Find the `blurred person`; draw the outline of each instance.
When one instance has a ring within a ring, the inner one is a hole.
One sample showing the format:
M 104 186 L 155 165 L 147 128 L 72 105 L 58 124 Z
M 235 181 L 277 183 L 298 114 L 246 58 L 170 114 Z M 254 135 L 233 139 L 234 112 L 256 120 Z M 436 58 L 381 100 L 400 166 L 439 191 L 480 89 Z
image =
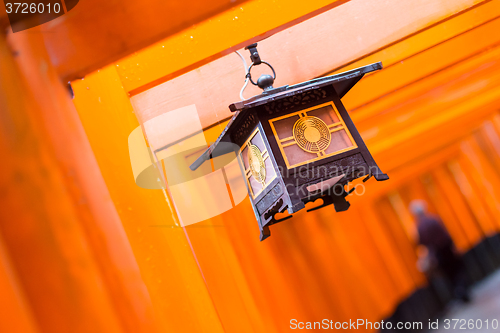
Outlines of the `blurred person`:
M 417 251 L 419 258 L 418 266 L 421 270 L 431 274 L 435 269 L 441 271 L 449 281 L 452 287 L 453 297 L 460 299 L 465 302 L 469 302 L 470 298 L 467 287 L 467 281 L 463 261 L 461 256 L 456 249 L 455 245 L 451 237 L 439 218 L 427 212 L 427 203 L 422 200 L 415 200 L 410 203 L 410 210 L 416 220 L 420 246 Z

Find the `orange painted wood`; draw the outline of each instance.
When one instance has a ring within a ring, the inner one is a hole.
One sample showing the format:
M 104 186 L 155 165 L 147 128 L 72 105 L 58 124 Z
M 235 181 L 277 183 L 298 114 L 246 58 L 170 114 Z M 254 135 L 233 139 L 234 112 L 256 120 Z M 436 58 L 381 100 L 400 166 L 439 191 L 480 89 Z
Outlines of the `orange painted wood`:
M 333 10 L 341 10 L 349 0 L 321 0 L 306 2 L 297 0 L 279 1 L 252 0 L 233 7 L 229 10 L 202 22 L 173 36 L 160 41 L 139 52 L 117 62 L 119 66 L 118 72 L 127 92 L 133 95 L 178 76 L 198 68 L 255 42 L 260 42 L 264 39 L 281 31 L 288 30 L 293 26 L 299 23 L 307 24 L 318 15 Z M 461 0 L 462 3 L 452 7 L 460 9 L 465 4 L 475 2 Z M 224 38 L 214 38 L 214 36 L 224 36 Z
M 363 95 L 347 94 L 344 100 L 348 110 L 354 110 L 355 108 L 368 103 L 380 97 L 407 85 L 415 81 L 424 79 L 428 76 L 489 49 L 500 44 L 500 36 L 492 37 L 493 32 L 500 30 L 500 18 L 497 19 L 463 34 L 458 38 L 453 39 L 429 49 L 415 57 L 412 57 L 380 71 L 361 80 L 356 87 L 358 91 L 363 91 Z M 380 85 L 381 81 L 385 84 Z
M 355 208 L 348 214 L 339 216 L 339 225 L 344 228 L 346 237 L 349 241 L 348 243 L 347 254 L 351 253 L 352 259 L 352 266 L 365 289 L 365 299 L 373 310 L 372 318 L 374 319 L 387 317 L 392 313 L 394 305 L 401 296 L 394 287 L 393 281 L 391 278 L 392 273 L 386 269 L 385 258 L 383 254 L 379 253 L 375 243 L 375 238 L 379 235 L 371 235 L 365 225 L 372 222 L 363 219 L 361 204 L 362 199 L 358 197 L 361 200 L 349 199 Z M 377 279 L 372 278 L 376 275 Z
M 500 178 L 486 158 L 475 140 L 471 139 L 461 144 L 461 149 L 465 157 L 460 161 L 467 165 L 471 176 L 474 180 L 482 194 L 482 196 L 485 200 L 491 213 L 496 217 L 500 208 L 500 200 L 498 187 L 500 182 Z M 496 218 L 497 226 L 500 219 Z
M 471 245 L 469 240 L 464 233 L 464 232 L 459 223 L 457 223 L 458 218 L 454 209 L 454 205 L 450 203 L 447 199 L 446 193 L 444 193 L 441 187 L 439 187 L 434 176 L 429 173 L 427 173 L 421 176 L 422 181 L 431 200 L 431 203 L 435 208 L 444 225 L 445 225 L 456 246 L 459 251 L 464 252 L 469 249 Z
M 65 81 L 77 79 L 151 44 L 189 28 L 198 23 L 235 6 L 243 4 L 243 0 L 216 0 L 208 2 L 200 0 L 186 2 L 154 0 L 147 3 L 130 0 L 115 0 L 111 1 L 88 0 L 80 2 L 69 12 L 63 17 L 37 27 L 15 34 L 36 33 L 44 40 L 52 60 L 61 78 Z
M 317 280 L 319 280 L 317 284 L 321 286 L 323 297 L 330 299 L 342 299 L 346 302 L 330 302 L 328 308 L 330 309 L 325 315 L 333 316 L 336 320 L 343 321 L 354 318 L 359 314 L 360 308 L 358 297 L 353 297 L 353 286 L 350 279 L 342 268 L 344 266 L 343 262 L 344 252 L 340 250 L 338 243 L 332 241 L 332 236 L 337 232 L 336 223 L 342 223 L 342 219 L 332 215 L 330 211 L 326 210 L 321 210 L 304 214 L 297 216 L 300 220 L 292 225 L 294 234 L 301 243 L 311 244 L 307 247 L 304 260 L 310 265 L 314 265 L 314 269 L 324 271 L 323 277 L 318 276 Z M 316 314 L 312 313 L 309 317 L 313 318 Z M 330 283 L 327 281 L 335 281 L 335 283 Z M 304 228 L 306 222 L 307 224 L 306 230 Z M 307 258 L 315 258 L 312 260 Z
M 439 166 L 432 171 L 432 174 L 437 186 L 446 197 L 446 199 L 453 208 L 456 216 L 456 227 L 461 229 L 469 245 L 469 246 L 473 246 L 481 239 L 482 234 L 477 225 L 474 217 L 471 211 L 457 185 L 452 178 L 448 170 L 443 166 Z M 448 223 L 447 225 L 448 229 L 450 227 Z
M 464 94 L 460 94 L 457 90 L 472 89 L 481 90 L 481 85 L 474 86 L 470 80 L 462 75 L 475 66 L 491 64 L 492 59 L 495 59 L 497 50 L 496 48 L 491 52 L 486 52 L 461 63 L 450 70 L 438 73 L 434 76 L 425 80 L 416 82 L 417 88 L 412 85 L 387 96 L 388 98 L 380 99 L 360 109 L 356 109 L 352 114 L 355 122 L 362 131 L 363 138 L 369 139 L 375 132 L 383 136 L 391 132 L 377 128 L 363 129 L 363 123 L 359 121 L 366 119 L 372 124 L 371 119 L 367 118 L 367 112 L 380 118 L 385 115 L 386 119 L 394 120 L 405 119 L 412 123 L 421 115 L 412 113 L 407 103 L 411 103 L 420 110 L 425 111 L 419 104 L 433 102 L 438 108 L 442 108 L 439 99 L 434 98 L 435 90 L 427 91 L 427 94 L 423 94 L 422 90 L 440 84 L 446 84 L 450 94 L 454 94 L 454 99 L 448 98 L 447 102 L 451 104 L 460 102 L 459 96 L 466 98 Z M 191 91 L 195 99 L 204 99 L 205 94 L 199 94 L 199 87 L 192 82 L 203 82 L 205 75 L 205 66 L 196 72 L 196 78 L 186 75 L 165 83 L 165 89 L 161 90 L 150 89 L 147 93 L 149 97 L 143 99 L 136 96 L 132 98 L 135 108 L 141 110 L 137 113 L 141 120 L 146 120 L 156 115 L 160 112 L 164 112 L 180 106 L 186 96 L 182 94 L 175 95 L 179 91 Z M 226 98 L 229 105 L 228 94 L 220 95 L 210 94 L 204 104 L 196 104 L 203 124 L 209 126 L 215 119 L 203 110 L 217 113 L 216 119 L 221 120 L 226 116 L 225 110 L 226 106 L 220 112 L 213 107 L 222 103 L 222 98 Z M 227 61 L 237 64 L 239 60 L 235 54 L 232 59 L 227 59 L 211 63 L 222 72 Z M 349 95 L 353 94 L 353 99 L 358 99 L 367 92 L 363 89 L 356 87 Z M 214 82 L 224 83 L 227 78 L 221 75 L 211 77 Z M 376 84 L 381 87 L 385 87 L 385 81 L 381 80 Z M 490 73 L 492 69 L 482 68 L 482 73 Z M 461 87 L 465 81 L 469 88 Z M 496 83 L 492 82 L 487 85 L 493 87 Z M 390 103 L 396 102 L 404 104 L 394 104 L 389 107 Z M 190 102 L 197 101 L 189 97 Z M 399 112 L 397 116 L 390 112 Z M 375 124 L 383 124 L 388 122 L 378 122 Z M 484 81 L 478 73 L 477 77 Z M 409 115 L 401 114 L 401 110 Z M 427 114 L 435 114 L 433 111 Z M 403 128 L 399 123 L 399 127 Z
M 375 152 L 374 156 L 383 170 L 390 172 L 395 169 L 404 168 L 408 169 L 410 174 L 414 166 L 425 164 L 432 166 L 432 161 L 431 156 L 438 155 L 437 160 L 446 161 L 439 157 L 440 150 L 444 149 L 471 134 L 474 127 L 480 125 L 484 118 L 495 111 L 496 103 L 490 106 L 486 105 L 478 112 L 465 112 L 461 118 L 454 119 L 428 130 L 421 132 L 420 136 L 409 137 L 395 146 L 388 146 L 386 150 Z M 385 183 L 380 183 L 371 190 L 377 192 L 381 189 L 392 186 Z M 377 143 L 377 139 L 375 138 L 366 141 L 369 148 L 373 150 L 373 145 Z M 448 135 L 441 135 L 444 131 Z M 402 128 L 396 125 L 397 130 Z M 434 140 L 425 140 L 430 137 Z M 379 136 L 384 137 L 382 132 Z M 368 196 L 372 192 L 368 191 Z M 416 123 L 416 129 L 419 123 Z M 425 126 L 424 122 L 421 126 Z M 422 143 L 424 139 L 425 144 Z
M 375 135 L 385 133 L 382 126 L 389 127 L 397 123 L 402 130 L 405 124 L 419 122 L 428 122 L 429 116 L 435 115 L 453 106 L 466 106 L 468 102 L 467 97 L 470 93 L 473 96 L 485 93 L 495 87 L 498 79 L 497 70 L 499 66 L 497 57 L 499 48 L 495 48 L 492 52 L 467 64 L 460 70 L 452 71 L 452 75 L 445 73 L 439 77 L 434 78 L 415 84 L 415 87 L 408 87 L 398 92 L 388 96 L 382 101 L 367 107 L 378 117 L 381 121 L 377 131 L 365 130 L 363 124 L 366 120 L 368 125 L 373 119 L 365 112 L 365 108 L 353 112 L 353 119 L 362 132 L 367 132 L 364 137 L 368 140 Z M 476 100 L 481 101 L 484 96 L 476 96 Z M 422 109 L 423 103 L 429 108 Z
M 210 294 L 224 329 L 229 331 L 252 332 L 258 328 L 253 325 L 250 315 L 251 313 L 258 314 L 258 309 L 252 304 L 253 300 L 250 293 L 244 293 L 248 288 L 244 277 L 239 268 L 239 264 L 231 253 L 227 253 L 229 246 L 229 239 L 222 224 L 218 223 L 219 218 L 211 219 L 205 223 L 198 223 L 185 228 L 186 232 L 203 275 L 207 289 Z M 262 323 L 256 322 L 256 325 L 262 327 Z
M 305 291 L 301 294 L 312 302 L 316 299 L 323 300 L 307 317 L 313 319 L 317 311 L 324 316 L 333 316 L 336 320 L 345 319 L 353 319 L 361 315 L 371 318 L 377 317 L 375 304 L 377 304 L 372 292 L 367 286 L 366 278 L 359 270 L 359 257 L 353 250 L 354 235 L 345 229 L 342 225 L 348 216 L 333 216 L 329 210 L 310 213 L 302 212 L 296 215 L 297 222 L 281 228 L 280 232 L 285 232 L 286 246 L 293 250 L 296 270 L 304 272 L 299 276 L 301 288 Z M 351 298 L 347 305 L 352 309 L 343 315 L 334 310 L 339 304 L 333 300 L 347 297 Z M 334 265 L 336 272 L 332 270 L 327 270 L 328 274 L 317 274 L 325 265 Z M 312 245 L 317 238 L 323 238 L 322 244 L 326 246 L 330 243 L 328 247 L 322 249 Z M 298 243 L 305 244 L 303 252 L 297 248 L 293 249 L 293 244 Z M 337 290 L 328 286 L 331 280 L 339 282 Z M 314 288 L 309 287 L 309 283 L 315 283 Z M 351 221 L 357 225 L 359 221 Z M 338 288 L 345 289 L 341 293 Z M 312 224 L 316 225 L 311 231 Z M 321 232 L 315 234 L 313 230 Z
M 357 224 L 360 222 L 352 219 L 353 211 L 336 216 L 336 219 L 330 222 L 333 233 L 331 239 L 338 245 L 339 259 L 343 272 L 346 276 L 349 285 L 350 297 L 353 297 L 359 309 L 355 316 L 365 318 L 369 320 L 374 320 L 383 316 L 380 310 L 383 305 L 377 294 L 380 290 L 373 287 L 374 281 L 366 278 L 367 268 L 363 267 L 363 263 L 356 251 L 356 241 L 357 235 L 348 229 L 345 222 L 350 220 Z
M 416 153 L 417 157 L 391 170 L 391 182 L 376 183 L 372 182 L 366 184 L 367 189 L 364 196 L 370 200 L 386 195 L 394 189 L 397 188 L 404 191 L 405 187 L 414 180 L 418 179 L 419 176 L 425 174 L 431 170 L 436 166 L 456 157 L 459 153 L 459 147 L 457 142 L 446 147 L 441 147 L 432 152 L 427 153 L 426 158 L 421 157 L 419 152 Z
M 498 174 L 499 173 L 500 167 L 500 136 L 493 123 L 493 119 L 489 119 L 484 122 L 480 129 L 475 133 L 475 137 L 485 154 L 494 167 Z M 492 118 L 496 115 L 499 113 L 496 113 Z
M 489 76 L 495 77 L 498 64 L 498 58 L 500 54 L 500 48 L 497 46 L 480 53 L 432 75 L 427 77 L 423 80 L 417 81 L 405 86 L 355 110 L 351 110 L 352 117 L 357 125 L 364 121 L 370 121 L 375 117 L 379 118 L 397 110 L 404 111 L 396 116 L 402 116 L 410 106 L 423 103 L 428 104 L 439 104 L 444 102 L 449 105 L 456 101 L 458 101 L 473 90 L 480 91 L 478 85 L 482 84 L 487 87 L 489 86 Z M 363 90 L 354 89 L 348 94 L 358 95 L 362 94 Z M 452 98 L 436 98 L 436 96 L 443 96 L 448 91 Z M 472 75 L 476 79 L 467 80 L 467 75 Z M 480 82 L 473 82 L 476 80 L 480 80 Z
M 89 248 L 97 264 L 104 283 L 124 330 L 128 332 L 156 332 L 157 328 L 155 322 L 152 304 L 145 285 L 142 280 L 137 263 L 115 207 L 112 201 L 73 103 L 67 89 L 60 81 L 54 68 L 48 65 L 45 72 L 38 71 L 40 61 L 51 64 L 42 41 L 35 34 L 16 35 L 13 48 L 25 50 L 16 59 L 25 77 L 29 79 L 30 84 L 28 88 L 41 107 L 36 119 L 46 130 L 48 138 L 53 148 L 66 184 L 66 189 L 74 202 Z M 50 87 L 50 89 L 40 89 L 40 87 Z M 61 141 L 61 137 L 67 138 Z
M 278 331 L 290 320 L 289 315 L 290 311 L 295 311 L 309 317 L 313 315 L 312 310 L 302 298 L 297 296 L 303 294 L 305 284 L 299 272 L 294 271 L 292 253 L 284 253 L 279 249 L 283 236 L 278 237 L 276 241 L 265 244 L 258 241 L 258 233 L 255 229 L 255 221 L 249 200 L 245 200 L 232 210 L 224 213 L 217 221 L 223 224 L 229 235 L 233 250 L 236 254 L 249 285 L 251 292 L 260 311 L 263 321 L 270 331 L 274 329 Z M 278 301 L 281 306 L 276 306 Z
M 427 206 L 429 212 L 435 214 L 437 213 L 435 207 L 430 203 L 430 199 L 421 180 L 417 177 L 412 179 L 407 180 L 405 184 L 401 187 L 398 192 L 405 207 L 409 208 L 411 201 L 418 199 L 426 201 L 428 204 L 428 208 Z M 407 168 L 404 168 L 397 171 L 406 172 Z M 450 156 L 446 156 L 443 160 L 448 160 Z M 438 163 L 433 162 L 431 167 L 433 167 Z M 435 160 L 435 156 L 428 158 Z M 422 170 L 416 174 L 423 174 Z M 440 152 L 441 156 L 445 152 Z
M 482 55 L 464 62 L 460 65 L 412 84 L 386 96 L 383 100 L 379 100 L 352 112 L 353 121 L 364 131 L 363 126 L 365 122 L 369 124 L 376 118 L 381 120 L 379 125 L 389 127 L 397 123 L 425 121 L 432 115 L 442 110 L 458 105 L 466 103 L 469 95 L 481 94 L 495 87 L 499 79 L 497 71 L 500 65 L 498 58 L 500 48 L 496 47 Z M 422 104 L 428 105 L 432 112 L 420 109 Z M 376 132 L 371 135 L 369 133 L 365 134 L 367 139 L 371 138 Z M 354 94 L 361 93 L 354 90 Z
M 272 332 L 277 331 L 279 326 L 282 325 L 281 320 L 286 320 L 286 311 L 292 308 L 299 308 L 301 313 L 300 304 L 296 302 L 289 293 L 284 292 L 290 285 L 290 279 L 286 279 L 285 275 L 281 272 L 279 264 L 273 260 L 275 258 L 266 255 L 266 250 L 254 243 L 252 237 L 245 237 L 245 235 L 251 235 L 255 226 L 251 213 L 251 205 L 244 200 L 237 208 L 225 213 L 225 221 L 224 225 L 230 237 L 233 251 L 236 256 L 248 285 L 248 291 L 251 295 L 256 306 L 260 309 L 259 316 L 252 325 L 254 327 L 264 324 L 267 330 Z M 277 284 L 271 289 L 266 288 L 272 284 L 273 278 L 280 279 L 283 283 Z M 276 298 L 282 300 L 282 306 L 278 307 L 274 307 Z M 266 271 L 266 275 L 261 273 Z M 262 258 L 266 260 L 259 260 Z
M 493 115 L 492 119 L 491 117 L 492 124 L 498 133 L 499 130 L 500 132 L 500 114 L 496 113 L 498 114 Z
M 410 212 L 408 207 L 409 203 L 404 201 L 401 196 L 399 191 L 395 192 L 388 193 L 387 197 L 393 209 L 398 217 L 407 236 L 409 243 L 416 245 L 418 242 L 418 233 L 416 224 Z
M 416 259 L 415 244 L 410 242 L 401 221 L 391 205 L 387 197 L 382 197 L 375 203 L 381 220 L 385 223 L 387 232 L 391 235 L 393 241 L 398 246 L 399 253 L 403 260 L 404 264 L 412 279 L 414 288 L 417 288 L 425 284 L 425 278 L 422 273 L 417 270 L 416 263 Z
M 407 168 L 412 169 L 412 164 L 427 163 L 425 158 L 440 152 L 441 149 L 445 150 L 450 146 L 454 145 L 458 141 L 467 137 L 472 132 L 470 127 L 474 128 L 480 125 L 485 118 L 492 113 L 497 105 L 485 105 L 482 110 L 485 114 L 468 112 L 466 116 L 435 127 L 430 130 L 422 132 L 423 137 L 415 136 L 401 142 L 397 145 L 388 149 L 375 154 L 375 159 L 380 160 L 379 165 L 385 170 L 392 170 L 395 168 Z M 434 139 L 425 145 L 421 144 L 426 137 L 433 137 Z M 449 134 L 442 137 L 443 130 Z M 371 141 L 367 146 L 371 149 Z M 379 185 L 383 187 L 386 185 Z
M 366 184 L 367 193 L 361 197 L 350 196 L 351 210 L 336 215 L 331 207 L 309 213 L 301 211 L 290 220 L 271 227 L 272 237 L 261 243 L 248 199 L 224 214 L 183 229 L 175 227 L 176 216 L 169 198 L 159 192 L 135 188 L 128 165 L 128 155 L 124 143 L 129 132 L 140 123 L 157 115 L 192 103 L 196 104 L 204 125 L 211 125 L 227 116 L 227 104 L 235 101 L 242 82 L 243 70 L 238 56 L 231 54 L 128 99 L 127 92 L 135 93 L 181 72 L 171 71 L 174 66 L 199 65 L 194 59 L 203 58 L 205 54 L 196 52 L 197 35 L 180 36 L 174 54 L 179 64 L 162 63 L 167 57 L 157 44 L 146 52 L 138 54 L 74 83 L 76 95 L 75 101 L 108 187 L 132 246 L 163 330 L 184 329 L 182 321 L 193 316 L 188 329 L 200 329 L 206 320 L 214 331 L 231 330 L 256 331 L 277 332 L 287 330 L 291 313 L 303 320 L 317 320 L 319 316 L 339 320 L 363 317 L 376 321 L 390 314 L 397 304 L 426 282 L 424 276 L 416 270 L 414 244 L 402 225 L 412 226 L 413 221 L 406 208 L 413 198 L 428 199 L 432 211 L 440 215 L 461 251 L 466 251 L 482 239 L 491 226 L 499 193 L 490 190 L 487 201 L 479 197 L 484 180 L 499 175 L 492 167 L 493 159 L 485 156 L 481 145 L 470 153 L 459 148 L 486 119 L 490 119 L 500 106 L 497 88 L 499 79 L 498 54 L 494 1 L 485 4 L 433 27 L 421 22 L 408 28 L 421 33 L 388 46 L 390 39 L 378 40 L 374 47 L 365 40 L 358 41 L 360 48 L 345 45 L 347 63 L 363 58 L 372 47 L 386 56 L 392 66 L 385 72 L 367 77 L 370 83 L 352 90 L 352 116 L 378 163 L 392 177 L 388 182 Z M 302 77 L 300 81 L 312 78 L 320 67 L 338 60 L 334 57 L 317 62 L 319 50 L 335 50 L 319 33 L 310 50 L 297 44 L 307 33 L 298 33 L 303 26 L 315 26 L 321 16 L 273 36 L 261 43 L 263 59 L 278 59 L 281 51 L 271 42 L 283 37 L 283 48 L 298 66 L 292 73 L 282 70 L 278 80 Z M 467 177 L 467 184 L 448 167 L 457 160 Z M 310 34 L 345 23 L 345 18 L 314 30 Z M 351 1 L 324 15 L 342 12 L 356 1 Z M 217 135 L 215 127 L 206 132 L 206 138 Z M 369 104 L 355 98 L 367 94 Z M 175 52 L 193 50 L 183 57 Z M 474 191 L 464 193 L 468 183 Z M 302 36 L 296 40 L 291 37 L 294 33 Z M 482 208 L 471 208 L 478 201 Z M 477 45 L 467 46 L 477 38 Z
M 12 332 L 35 333 L 39 332 L 38 324 L 36 322 L 25 294 L 10 259 L 2 240 L 0 238 L 0 293 L 2 296 L 2 300 L 5 305 L 0 313 L 0 331 L 5 332 Z
M 372 236 L 373 243 L 375 243 L 382 258 L 380 265 L 386 268 L 392 281 L 392 288 L 393 294 L 389 293 L 387 296 L 392 300 L 394 306 L 399 300 L 403 299 L 413 291 L 415 286 L 412 277 L 399 253 L 397 246 L 393 241 L 391 235 L 387 230 L 385 219 L 381 218 L 377 211 L 376 205 L 371 204 L 361 210 L 361 214 L 365 222 L 367 228 Z
M 464 171 L 457 161 L 448 161 L 448 167 L 461 191 L 468 203 L 468 204 L 483 232 L 485 236 L 493 235 L 497 230 L 496 224 L 489 212 L 483 200 L 481 192 L 477 191 L 476 185 L 471 183 L 470 178 Z
M 68 192 L 66 178 L 62 171 L 52 142 L 39 116 L 43 109 L 32 94 L 7 45 L 4 36 L 0 36 L 0 103 L 2 107 L 0 154 L 3 158 L 0 176 L 1 197 L 0 204 L 0 231 L 6 249 L 37 324 L 42 332 L 88 332 L 92 331 L 123 332 L 123 328 L 100 272 L 98 264 L 81 224 L 82 220 L 72 197 Z
M 470 119 L 484 119 L 493 113 L 500 100 L 500 93 L 493 87 L 487 89 L 483 89 L 476 94 L 472 94 L 470 98 L 448 108 L 441 109 L 440 112 L 433 112 L 432 108 L 429 111 L 421 109 L 414 112 L 410 112 L 408 116 L 392 120 L 392 129 L 388 129 L 389 124 L 379 125 L 387 128 L 379 133 L 381 137 L 375 144 L 369 144 L 374 138 L 366 140 L 369 148 L 375 155 L 380 152 L 384 151 L 417 137 L 425 135 L 438 128 L 442 130 L 444 126 L 449 126 L 453 122 L 460 122 L 468 119 L 470 125 Z M 416 118 L 417 121 L 411 121 L 410 115 Z M 455 126 L 455 128 L 460 128 L 460 126 Z M 420 117 L 416 116 L 420 113 Z M 422 118 L 420 122 L 418 118 Z M 398 133 L 390 133 L 396 131 Z
M 311 236 L 310 229 L 299 231 L 304 221 L 302 215 L 298 215 L 297 224 L 281 227 L 277 232 L 281 233 L 271 252 L 275 258 L 282 257 L 280 265 L 282 270 L 286 272 L 285 279 L 293 279 L 293 288 L 288 291 L 295 290 L 291 296 L 298 302 L 303 302 L 302 307 L 306 308 L 303 312 L 304 318 L 313 318 L 317 315 L 322 316 L 331 316 L 336 319 L 349 317 L 359 312 L 360 310 L 356 295 L 349 293 L 353 299 L 348 302 L 346 309 L 336 313 L 337 306 L 335 299 L 338 294 L 338 289 L 328 285 L 328 281 L 333 281 L 335 276 L 342 287 L 352 291 L 352 287 L 345 281 L 348 281 L 349 269 L 341 272 L 334 272 L 332 268 L 326 270 L 324 274 L 315 273 L 330 262 L 335 267 L 341 266 L 345 259 L 339 251 L 339 247 L 337 243 L 330 248 L 319 248 L 310 244 Z M 314 235 L 320 238 L 326 237 L 331 240 L 331 234 L 325 229 L 323 235 Z M 311 215 L 309 223 L 317 223 L 318 219 Z M 280 255 L 281 249 L 287 249 L 287 256 Z M 301 251 L 292 244 L 304 244 Z M 282 314 L 286 317 L 286 311 Z M 352 312 L 353 306 L 356 310 Z M 326 245 L 323 240 L 322 244 Z
M 363 66 L 379 61 L 383 61 L 385 69 L 407 59 L 417 56 L 421 53 L 450 40 L 460 38 L 461 35 L 486 23 L 497 18 L 500 13 L 500 4 L 495 1 L 485 1 L 475 6 L 461 12 L 461 13 L 439 23 L 420 30 L 414 34 L 410 34 L 394 43 L 387 44 L 374 52 L 363 55 L 360 59 L 356 59 L 341 68 L 331 71 L 325 75 L 336 73 Z
M 176 226 L 176 217 L 167 199 L 161 190 L 149 190 L 138 187 L 134 182 L 127 143 L 129 134 L 139 125 L 131 107 L 126 93 L 123 89 L 114 66 L 109 66 L 72 84 L 75 94 L 74 102 L 98 164 L 129 241 L 155 310 L 155 318 L 160 332 L 201 331 L 208 326 L 212 332 L 222 332 L 223 328 L 200 270 L 183 229 Z
M 369 1 L 365 3 L 350 2 L 260 42 L 259 50 L 263 59 L 271 63 L 278 74 L 275 86 L 298 83 L 319 76 L 349 61 L 353 58 L 370 52 L 444 19 L 481 1 L 448 1 L 437 6 L 431 1 L 417 1 L 411 2 L 393 1 L 389 2 Z M 160 114 L 186 105 L 185 100 L 190 100 L 189 104 L 196 104 L 204 128 L 230 116 L 228 105 L 238 100 L 245 74 L 241 60 L 236 54 L 229 54 L 208 64 L 132 97 L 132 102 L 141 122 L 146 121 Z M 133 93 L 143 85 L 154 81 L 163 76 L 167 78 L 171 71 L 163 68 L 175 63 L 182 63 L 186 57 L 182 48 L 186 44 L 191 51 L 191 43 L 181 40 L 174 47 L 179 50 L 169 62 L 156 60 L 164 51 L 170 47 L 159 44 L 150 49 L 117 63 L 125 88 Z M 244 92 L 247 98 L 259 93 L 261 90 L 252 86 Z M 350 29 L 345 29 L 343 21 L 345 17 L 357 18 L 350 25 Z M 397 21 L 384 19 L 393 13 L 406 16 Z M 134 81 L 134 86 L 127 86 L 128 81 Z M 345 31 L 343 34 L 332 33 L 336 31 Z M 259 77 L 258 69 L 253 75 Z M 217 87 L 216 91 L 212 88 L 215 82 Z M 189 55 L 196 55 L 194 49 Z

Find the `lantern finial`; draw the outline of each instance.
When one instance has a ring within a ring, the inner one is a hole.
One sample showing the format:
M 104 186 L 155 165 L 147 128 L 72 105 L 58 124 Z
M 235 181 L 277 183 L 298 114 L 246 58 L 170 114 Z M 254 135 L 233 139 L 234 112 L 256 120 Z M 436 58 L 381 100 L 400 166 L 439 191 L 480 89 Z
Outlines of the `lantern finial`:
M 247 73 L 247 77 L 253 85 L 255 85 L 259 87 L 265 91 L 273 89 L 273 83 L 276 78 L 276 74 L 273 68 L 270 64 L 266 62 L 261 60 L 260 56 L 257 50 L 257 42 L 244 48 L 250 51 L 250 58 L 252 63 L 248 69 Z M 261 75 L 256 84 L 252 79 L 250 71 L 254 65 L 259 65 L 261 64 L 265 64 L 270 67 L 273 73 L 273 76 L 266 74 Z

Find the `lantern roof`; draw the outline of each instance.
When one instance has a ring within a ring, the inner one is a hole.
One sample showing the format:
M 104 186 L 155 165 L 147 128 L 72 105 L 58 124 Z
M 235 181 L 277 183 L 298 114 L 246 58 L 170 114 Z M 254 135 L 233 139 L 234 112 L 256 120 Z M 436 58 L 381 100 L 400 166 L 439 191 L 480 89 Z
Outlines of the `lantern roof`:
M 334 75 L 318 78 L 290 86 L 286 85 L 281 87 L 266 90 L 261 94 L 242 101 L 231 104 L 229 107 L 232 112 L 239 111 L 265 104 L 269 102 L 292 96 L 310 90 L 333 84 L 333 86 L 340 99 L 366 74 L 370 72 L 382 69 L 382 62 L 378 62 L 372 64 Z
M 299 94 L 309 90 L 313 90 L 325 86 L 332 85 L 340 99 L 366 74 L 378 70 L 382 69 L 382 63 L 378 62 L 341 73 L 315 79 L 290 86 L 286 85 L 281 87 L 266 90 L 261 94 L 239 102 L 234 103 L 229 106 L 230 110 L 235 113 L 223 131 L 214 143 L 190 166 L 191 170 L 196 170 L 202 163 L 211 158 L 223 155 L 234 151 L 234 145 L 229 144 L 231 140 L 229 135 L 233 126 L 237 125 L 242 118 L 251 108 L 271 102 Z M 222 144 L 224 141 L 228 144 Z

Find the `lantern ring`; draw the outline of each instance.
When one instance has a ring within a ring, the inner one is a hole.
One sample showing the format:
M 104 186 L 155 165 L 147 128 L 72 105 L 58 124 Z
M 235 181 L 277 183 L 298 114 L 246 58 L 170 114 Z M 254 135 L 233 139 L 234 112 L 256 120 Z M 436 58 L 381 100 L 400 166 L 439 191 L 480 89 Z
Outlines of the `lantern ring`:
M 252 63 L 249 67 L 247 72 L 246 77 L 249 78 L 250 82 L 254 85 L 258 85 L 252 79 L 251 74 L 250 72 L 252 68 L 255 64 L 256 63 Z M 261 61 L 261 64 L 265 64 L 272 70 L 273 74 L 273 80 L 277 79 L 276 78 L 276 74 L 274 68 L 268 63 L 264 61 Z

